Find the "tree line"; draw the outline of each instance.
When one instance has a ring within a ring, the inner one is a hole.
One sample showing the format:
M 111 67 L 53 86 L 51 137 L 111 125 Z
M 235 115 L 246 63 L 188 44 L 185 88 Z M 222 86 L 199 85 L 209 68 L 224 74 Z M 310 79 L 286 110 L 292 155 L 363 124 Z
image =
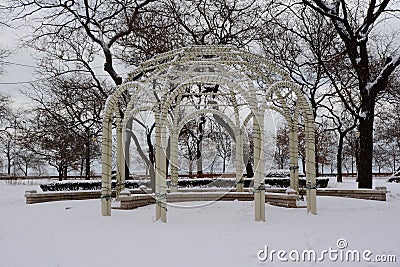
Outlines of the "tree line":
M 60 174 L 75 165 L 88 172 L 90 168 L 90 161 L 99 156 L 100 123 L 105 100 L 124 80 L 123 76 L 137 64 L 158 54 L 189 45 L 228 44 L 257 53 L 275 62 L 285 70 L 308 98 L 311 105 L 316 123 L 316 169 L 321 170 L 334 162 L 339 182 L 342 178 L 342 170 L 347 167 L 348 157 L 354 158 L 360 188 L 372 188 L 372 167 L 396 169 L 399 156 L 399 135 L 397 127 L 399 106 L 399 76 L 400 54 L 397 30 L 399 8 L 394 1 L 387 0 L 353 1 L 329 1 L 313 0 L 291 1 L 269 0 L 264 1 L 246 0 L 203 0 L 187 1 L 183 0 L 101 1 L 10 0 L 0 9 L 10 15 L 7 24 L 24 21 L 32 28 L 32 33 L 24 39 L 23 43 L 36 51 L 39 81 L 24 90 L 35 103 L 24 120 L 20 114 L 14 114 L 15 118 L 3 123 L 4 155 L 11 149 L 13 142 L 25 140 L 27 151 L 58 168 Z M 154 127 L 136 121 L 147 135 L 145 144 L 141 144 L 142 156 L 148 167 L 153 163 L 154 155 L 152 138 Z M 202 132 L 202 119 L 191 125 L 192 132 Z M 198 159 L 203 134 L 199 134 L 194 153 Z M 194 138 L 186 128 L 181 137 Z M 229 133 L 223 133 L 217 138 L 229 140 Z M 10 164 L 16 153 L 9 152 L 7 158 Z M 251 173 L 251 159 L 246 170 Z M 300 141 L 302 133 L 300 121 L 299 135 Z M 48 155 L 56 155 L 51 161 Z M 280 150 L 284 150 L 284 141 Z M 9 103 L 6 96 L 4 103 Z M 124 114 L 122 107 L 119 113 Z

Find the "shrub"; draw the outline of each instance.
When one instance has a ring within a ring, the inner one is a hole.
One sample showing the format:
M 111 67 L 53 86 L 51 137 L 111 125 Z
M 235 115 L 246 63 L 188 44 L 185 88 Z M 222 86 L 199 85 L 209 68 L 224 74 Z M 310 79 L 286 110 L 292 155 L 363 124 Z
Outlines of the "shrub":
M 66 181 L 49 183 L 40 185 L 42 191 L 69 191 L 92 190 L 101 190 L 101 181 Z M 235 188 L 235 178 L 218 178 L 214 179 L 210 178 L 198 178 L 196 179 L 180 179 L 178 182 L 178 186 L 183 188 L 202 187 Z M 265 178 L 265 184 L 273 187 L 286 188 L 290 186 L 290 178 Z M 143 185 L 150 188 L 150 180 L 127 180 L 125 183 L 125 188 L 132 189 L 138 188 Z M 317 178 L 316 180 L 318 188 L 326 188 L 329 180 L 328 178 Z M 253 178 L 244 178 L 244 187 L 248 188 L 253 186 Z M 306 180 L 299 178 L 299 188 L 306 188 Z M 116 181 L 112 181 L 111 186 L 112 190 L 116 188 Z
M 101 181 L 65 181 L 67 182 L 62 181 L 64 182 L 56 182 L 45 184 L 41 184 L 40 187 L 44 192 L 47 191 L 69 191 L 92 190 L 101 190 Z M 138 186 L 149 184 L 149 181 L 148 181 L 127 180 L 125 183 L 125 188 L 133 189 L 138 188 L 140 187 Z M 111 184 L 111 188 L 114 189 L 116 188 L 116 181 L 112 181 Z
M 390 182 L 400 183 L 400 177 L 392 177 L 387 181 Z

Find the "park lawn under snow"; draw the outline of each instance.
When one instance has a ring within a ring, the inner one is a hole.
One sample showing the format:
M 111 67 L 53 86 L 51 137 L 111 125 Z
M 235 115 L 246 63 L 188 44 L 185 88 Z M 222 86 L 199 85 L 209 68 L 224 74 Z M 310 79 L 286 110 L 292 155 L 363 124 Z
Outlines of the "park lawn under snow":
M 318 215 L 314 216 L 306 213 L 305 209 L 290 209 L 266 205 L 267 222 L 254 222 L 253 202 L 218 202 L 200 207 L 186 208 L 168 207 L 168 224 L 153 221 L 155 212 L 154 205 L 128 211 L 112 210 L 112 217 L 101 217 L 100 212 L 100 200 L 54 202 L 29 205 L 25 205 L 24 190 L 38 189 L 38 185 L 19 185 L 0 182 L 0 266 L 126 266 L 208 266 L 317 266 L 396 266 L 400 265 L 400 184 L 390 184 L 378 179 L 375 185 L 388 187 L 389 193 L 387 202 L 328 197 L 317 197 Z M 336 241 L 343 237 L 348 243 L 347 249 L 363 251 L 370 250 L 376 255 L 396 255 L 398 263 L 334 262 L 327 257 L 323 263 L 313 262 L 290 262 L 283 263 L 276 259 L 263 262 L 257 258 L 257 252 L 267 246 L 269 250 L 301 251 L 311 249 L 319 252 L 330 248 L 337 249 Z M 355 188 L 355 183 L 348 181 L 333 187 Z

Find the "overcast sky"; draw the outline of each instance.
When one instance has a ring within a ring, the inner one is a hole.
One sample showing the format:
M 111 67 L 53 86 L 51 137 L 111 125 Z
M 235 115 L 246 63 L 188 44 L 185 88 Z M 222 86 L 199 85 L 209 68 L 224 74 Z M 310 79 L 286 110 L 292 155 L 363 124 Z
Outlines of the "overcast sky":
M 26 48 L 18 48 L 20 38 L 28 31 L 22 28 L 18 29 L 14 29 L 3 27 L 0 29 L 1 33 L 0 46 L 10 50 L 13 54 L 4 60 L 16 64 L 4 64 L 4 74 L 0 78 L 0 92 L 3 94 L 9 95 L 15 98 L 19 102 L 24 102 L 28 99 L 17 91 L 28 84 L 20 83 L 33 80 L 33 72 L 35 64 L 32 56 Z
M 10 50 L 12 54 L 7 58 L 3 60 L 6 61 L 4 68 L 4 74 L 0 76 L 0 93 L 11 96 L 15 101 L 16 106 L 24 105 L 30 102 L 28 98 L 21 93 L 21 89 L 25 89 L 29 90 L 29 82 L 36 80 L 35 74 L 36 64 L 34 56 L 34 51 L 31 49 L 21 47 L 21 39 L 29 33 L 29 29 L 21 27 L 14 29 L 12 28 L 0 27 L 0 47 Z M 103 59 L 99 56 L 99 60 L 94 63 L 96 65 L 94 71 L 101 75 L 109 76 L 102 70 Z M 118 70 L 122 70 L 123 66 L 116 61 L 115 68 Z M 119 73 L 125 73 L 125 71 L 119 71 Z
M 0 28 L 0 47 L 4 47 L 10 49 L 13 54 L 4 61 L 10 62 L 10 64 L 6 64 L 4 68 L 5 72 L 0 78 L 0 93 L 12 96 L 15 100 L 16 104 L 20 105 L 30 101 L 28 98 L 19 92 L 23 87 L 28 88 L 29 82 L 35 80 L 34 73 L 36 63 L 32 55 L 32 52 L 25 48 L 17 48 L 20 44 L 20 39 L 29 34 L 29 30 L 25 27 L 20 26 L 15 29 L 3 27 Z M 399 29 L 400 27 L 400 20 L 395 21 L 391 20 L 390 23 L 386 23 L 377 28 L 380 30 L 393 32 L 396 31 L 400 37 Z M 101 74 L 105 74 L 101 68 L 102 62 L 101 58 L 96 64 L 99 68 L 95 70 Z M 123 67 L 121 65 L 116 67 L 122 70 Z M 399 0 L 396 0 L 392 3 L 399 3 Z M 123 73 L 124 71 L 119 72 Z

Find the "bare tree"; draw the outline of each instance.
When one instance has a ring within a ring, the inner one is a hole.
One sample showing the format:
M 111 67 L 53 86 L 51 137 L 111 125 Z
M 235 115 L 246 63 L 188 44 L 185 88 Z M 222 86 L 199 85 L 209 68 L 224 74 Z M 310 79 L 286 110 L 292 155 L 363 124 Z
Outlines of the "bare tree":
M 40 172 L 41 167 L 45 165 L 45 162 L 41 156 L 36 153 L 29 150 L 29 148 L 23 147 L 21 147 L 16 155 L 16 162 L 15 162 L 17 170 L 21 171 L 24 176 L 28 176 L 31 169 L 33 170 L 37 170 Z
M 17 128 L 16 121 L 16 116 L 11 108 L 11 101 L 10 96 L 0 95 L 0 137 L 2 153 L 5 154 L 7 165 L 7 174 L 11 176 L 11 169 L 15 161 L 15 151 L 16 147 L 15 136 L 16 126 Z
M 90 77 L 78 76 L 71 74 L 45 80 L 35 85 L 32 85 L 27 94 L 35 102 L 34 112 L 40 116 L 52 121 L 55 127 L 67 127 L 70 134 L 65 137 L 73 141 L 78 140 L 82 143 L 79 149 L 83 149 L 79 155 L 81 157 L 82 167 L 84 166 L 86 179 L 90 178 L 91 161 L 99 156 L 99 146 L 97 142 L 94 142 L 99 136 L 101 129 L 101 116 L 105 100 L 103 95 L 99 92 L 97 82 Z M 44 126 L 51 126 L 44 124 Z
M 16 157 L 16 131 L 17 123 L 16 116 L 13 111 L 11 107 L 11 98 L 6 95 L 0 94 L 0 146 L 3 154 L 5 154 L 7 163 L 7 174 L 11 176 L 11 168 L 13 164 L 15 171 Z M 4 60 L 10 55 L 9 51 L 1 47 L 0 48 L 0 77 L 4 72 L 3 66 L 7 63 Z M 5 25 L 1 18 L 0 20 L 0 26 Z M 0 8 L 2 8 L 1 4 Z
M 104 69 L 112 79 L 116 85 L 121 84 L 123 79 L 114 66 L 114 60 L 113 49 L 119 39 L 133 34 L 138 30 L 135 26 L 140 16 L 147 11 L 144 9 L 149 6 L 155 0 L 131 1 L 85 1 L 81 2 L 71 1 L 53 1 L 20 0 L 16 1 L 10 1 L 8 8 L 12 11 L 17 13 L 17 20 L 27 19 L 34 30 L 29 42 L 39 44 L 43 41 L 49 49 L 51 45 L 56 48 L 60 44 L 71 36 L 76 35 L 90 44 L 88 45 L 100 52 L 104 60 Z M 60 59 L 69 60 L 62 55 L 62 49 L 59 53 Z
M 276 137 L 276 147 L 275 152 L 274 159 L 277 164 L 279 169 L 283 169 L 287 166 L 289 158 L 289 137 L 288 130 L 286 125 L 284 125 L 277 130 Z
M 4 123 L 6 119 L 10 118 L 11 112 L 11 106 L 10 108 L 11 101 L 10 97 L 2 94 L 0 94 L 0 123 Z
M 240 47 L 244 47 L 255 41 L 260 39 L 261 30 L 263 21 L 266 17 L 268 8 L 272 5 L 273 1 L 267 1 L 264 6 L 254 0 L 245 1 L 233 0 L 234 1 L 218 0 L 215 1 L 207 0 L 183 1 L 169 0 L 166 2 L 165 15 L 171 17 L 180 27 L 182 34 L 185 38 L 184 45 L 191 44 L 201 45 L 208 44 L 231 44 Z
M 29 139 L 29 150 L 42 157 L 48 164 L 56 169 L 58 173 L 60 181 L 66 178 L 69 170 L 78 170 L 80 161 L 85 152 L 84 146 L 82 145 L 84 141 L 71 130 L 71 125 L 64 121 L 58 120 L 53 117 L 51 113 L 37 111 L 34 118 L 29 121 L 31 126 L 27 132 Z
M 400 122 L 398 115 L 400 111 L 400 103 L 396 102 L 391 108 L 389 104 L 385 105 L 385 110 L 381 110 L 377 115 L 377 121 L 375 129 L 375 137 L 378 143 L 378 150 L 382 150 L 380 154 L 386 158 L 389 162 L 388 165 L 394 173 L 399 167 L 400 153 L 400 131 L 398 126 Z
M 321 171 L 319 172 L 322 176 L 324 173 L 324 167 L 328 165 L 334 165 L 334 160 L 333 160 L 335 153 L 336 148 L 335 145 L 334 132 L 330 129 L 326 127 L 321 127 L 319 131 L 316 132 L 316 136 L 315 137 L 318 142 L 317 141 L 318 147 L 317 152 L 318 150 L 317 160 L 319 163 L 320 168 L 321 166 Z
M 327 2 L 319 0 L 303 0 L 304 4 L 329 19 L 332 23 L 336 31 L 346 48 L 344 52 L 349 61 L 349 64 L 355 73 L 358 83 L 358 94 L 360 102 L 359 111 L 353 109 L 343 97 L 343 102 L 347 110 L 353 114 L 359 122 L 358 129 L 360 133 L 359 144 L 360 142 L 358 173 L 359 188 L 372 188 L 373 135 L 373 129 L 375 114 L 375 108 L 378 94 L 386 89 L 390 76 L 400 63 L 400 54 L 396 51 L 398 47 L 387 51 L 384 62 L 380 62 L 378 70 L 375 62 L 370 60 L 375 51 L 371 41 L 370 36 L 374 35 L 374 30 L 381 20 L 385 19 L 393 10 L 390 4 L 391 0 L 383 0 L 379 1 L 373 0 L 366 3 L 359 1 L 348 3 L 344 1 L 337 1 L 333 4 L 328 4 Z
M 181 131 L 179 135 L 179 140 L 178 138 L 179 145 L 183 148 L 180 150 L 180 154 L 188 161 L 188 173 L 190 177 L 193 173 L 193 163 L 194 163 L 196 159 L 197 143 L 197 135 L 195 131 L 193 130 L 195 129 L 193 120 L 185 125 L 184 126 Z
M 322 118 L 326 123 L 330 125 L 330 130 L 335 131 L 337 135 L 338 139 L 336 153 L 336 162 L 337 182 L 343 182 L 343 177 L 342 170 L 344 142 L 345 142 L 346 138 L 356 138 L 353 131 L 356 127 L 357 120 L 348 112 L 343 107 L 342 101 L 336 97 L 331 97 L 326 100 L 324 104 L 321 104 Z
M 211 128 L 209 133 L 207 134 L 209 138 L 211 138 L 216 145 L 217 146 L 212 149 L 216 151 L 216 156 L 222 159 L 222 173 L 226 173 L 226 167 L 228 159 L 229 161 L 232 157 L 232 139 L 223 126 L 213 121 L 211 121 Z
M 288 72 L 293 81 L 298 84 L 300 88 L 310 101 L 314 119 L 317 124 L 322 122 L 316 118 L 320 115 L 321 106 L 327 98 L 332 97 L 335 93 L 328 89 L 329 80 L 320 61 L 328 60 L 334 56 L 339 48 L 336 33 L 332 28 L 332 24 L 321 15 L 314 11 L 298 5 L 292 6 L 284 4 L 282 6 L 278 6 L 275 11 L 269 11 L 274 13 L 269 24 L 265 24 L 265 36 L 262 41 L 263 47 L 263 51 L 266 56 Z M 315 139 L 315 145 L 316 157 L 319 153 L 318 137 Z M 318 177 L 319 163 L 317 159 L 316 164 L 316 173 Z M 317 128 L 322 126 L 318 124 Z

